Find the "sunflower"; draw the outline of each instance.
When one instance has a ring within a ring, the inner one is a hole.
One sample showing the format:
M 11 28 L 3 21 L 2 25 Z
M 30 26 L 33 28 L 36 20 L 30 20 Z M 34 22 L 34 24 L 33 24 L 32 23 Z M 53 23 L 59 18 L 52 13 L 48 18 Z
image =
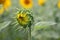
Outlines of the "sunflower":
M 19 2 L 22 6 L 23 7 L 27 9 L 28 8 L 32 8 L 33 3 L 32 0 L 19 0 Z
M 60 1 L 57 3 L 57 7 L 60 9 Z
M 26 25 L 28 23 L 29 19 L 27 15 L 28 14 L 22 13 L 20 14 L 18 14 L 17 17 L 19 21 L 21 24 L 22 25 Z
M 0 14 L 2 14 L 4 10 L 7 10 L 8 6 L 9 8 L 11 4 L 10 0 L 0 0 L 0 6 L 2 5 L 2 7 L 0 7 L 0 8 Z
M 17 15 L 17 20 L 19 24 L 25 28 L 28 26 L 28 27 L 31 26 L 31 25 L 33 21 L 33 17 L 30 13 L 29 15 L 28 13 L 23 11 L 22 14 L 20 11 Z
M 38 0 L 38 4 L 41 6 L 43 6 L 45 4 L 46 0 Z

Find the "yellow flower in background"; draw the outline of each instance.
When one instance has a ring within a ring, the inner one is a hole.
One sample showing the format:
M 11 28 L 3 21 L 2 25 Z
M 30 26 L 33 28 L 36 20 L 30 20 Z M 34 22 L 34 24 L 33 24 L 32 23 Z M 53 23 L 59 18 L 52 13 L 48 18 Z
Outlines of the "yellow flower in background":
M 25 13 L 21 13 L 17 14 L 17 19 L 22 26 L 27 25 L 29 21 L 29 16 Z
M 57 3 L 57 7 L 60 8 L 60 1 Z
M 32 0 L 19 0 L 19 2 L 22 6 L 23 7 L 27 9 L 30 8 L 32 8 L 33 3 Z
M 41 6 L 43 6 L 45 4 L 46 0 L 38 0 L 38 4 Z
M 0 0 L 0 6 L 2 5 L 2 7 L 0 7 L 0 13 L 1 14 L 5 11 L 3 10 L 7 10 L 7 8 L 11 6 L 11 4 L 10 0 Z

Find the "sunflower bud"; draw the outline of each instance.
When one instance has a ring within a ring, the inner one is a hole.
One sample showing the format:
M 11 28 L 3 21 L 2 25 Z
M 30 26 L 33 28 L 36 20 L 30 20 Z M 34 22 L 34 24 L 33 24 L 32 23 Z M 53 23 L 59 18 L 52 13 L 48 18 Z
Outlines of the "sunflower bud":
M 29 14 L 28 10 L 26 11 L 23 10 L 21 11 L 17 14 L 17 20 L 19 24 L 25 28 L 28 26 L 29 28 L 32 24 L 33 20 L 33 16 L 30 14 Z M 22 11 L 23 11 L 23 12 L 22 13 Z

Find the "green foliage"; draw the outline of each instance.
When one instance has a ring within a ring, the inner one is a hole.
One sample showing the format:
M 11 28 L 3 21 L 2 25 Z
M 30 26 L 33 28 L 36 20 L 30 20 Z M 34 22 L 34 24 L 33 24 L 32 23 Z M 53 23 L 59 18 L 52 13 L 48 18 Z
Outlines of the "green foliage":
M 38 0 L 32 0 L 34 1 L 34 5 L 32 9 L 32 11 L 34 13 L 30 14 L 34 17 L 34 22 L 31 26 L 31 34 L 32 40 L 60 40 L 60 8 L 59 10 L 56 6 L 58 0 L 47 0 L 46 4 L 45 5 L 41 7 L 42 6 L 38 6 L 37 1 Z M 1 16 L 0 14 L 0 40 L 28 40 L 28 36 L 26 35 L 28 35 L 27 30 L 28 32 L 28 28 L 25 29 L 23 28 L 22 27 L 17 21 L 16 18 L 17 10 L 18 12 L 21 8 L 19 5 L 18 0 L 11 0 L 12 2 L 12 6 L 10 8 L 9 10 L 8 8 L 9 12 L 5 11 L 4 12 Z M 30 12 L 31 10 L 27 11 Z

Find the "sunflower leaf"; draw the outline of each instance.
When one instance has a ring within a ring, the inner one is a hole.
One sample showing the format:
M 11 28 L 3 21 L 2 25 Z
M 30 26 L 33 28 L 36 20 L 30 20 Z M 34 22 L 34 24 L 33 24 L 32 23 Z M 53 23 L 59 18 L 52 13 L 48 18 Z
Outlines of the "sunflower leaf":
M 0 31 L 8 26 L 11 22 L 12 21 L 5 21 L 7 22 L 0 23 Z
M 34 29 L 37 30 L 38 30 L 49 27 L 51 25 L 55 25 L 57 23 L 53 22 L 39 22 L 35 24 Z

